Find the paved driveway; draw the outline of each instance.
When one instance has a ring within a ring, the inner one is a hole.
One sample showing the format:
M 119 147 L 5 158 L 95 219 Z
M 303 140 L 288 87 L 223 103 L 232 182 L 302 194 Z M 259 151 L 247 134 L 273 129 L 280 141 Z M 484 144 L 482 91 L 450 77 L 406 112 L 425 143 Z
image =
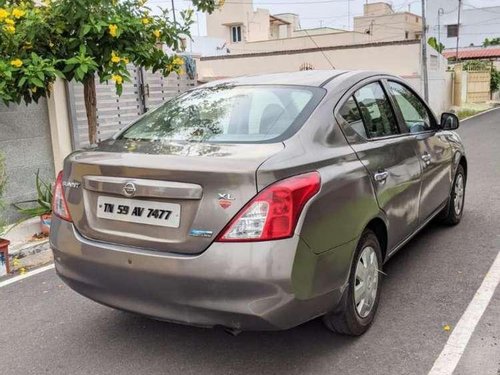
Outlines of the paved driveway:
M 50 270 L 13 284 L 0 288 L 0 374 L 227 374 L 232 373 L 247 374 L 427 374 L 443 348 L 450 334 L 441 328 L 447 324 L 454 328 L 477 290 L 500 249 L 500 109 L 464 122 L 460 130 L 467 147 L 470 171 L 466 199 L 466 209 L 462 223 L 456 227 L 428 227 L 386 264 L 382 296 L 377 319 L 373 327 L 361 338 L 343 337 L 327 332 L 317 320 L 288 331 L 267 333 L 249 332 L 233 337 L 219 330 L 208 330 L 157 322 L 100 306 L 72 292 Z M 498 288 L 474 333 L 456 370 L 456 374 L 499 375 L 500 362 L 500 292 Z

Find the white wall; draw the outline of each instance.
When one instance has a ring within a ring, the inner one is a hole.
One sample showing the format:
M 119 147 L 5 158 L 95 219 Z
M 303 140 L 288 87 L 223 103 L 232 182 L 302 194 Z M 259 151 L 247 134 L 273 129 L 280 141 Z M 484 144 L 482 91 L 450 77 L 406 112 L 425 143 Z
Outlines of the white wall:
M 476 46 L 481 46 L 485 38 L 498 37 L 500 34 L 500 6 L 477 9 L 471 8 L 463 5 L 461 16 L 461 21 L 459 47 L 467 47 L 472 44 Z M 437 38 L 440 29 L 441 41 L 447 48 L 452 48 L 456 47 L 457 37 L 448 38 L 446 25 L 453 24 L 457 24 L 458 18 L 458 0 L 433 0 L 427 2 L 427 20 L 429 27 L 428 37 L 433 36 Z M 438 28 L 438 11 L 441 7 L 444 11 L 440 23 L 442 27 Z
M 358 69 L 382 71 L 405 76 L 420 76 L 420 43 L 413 41 L 398 43 L 387 43 L 383 45 L 360 45 L 347 48 L 337 48 L 318 50 L 310 52 L 278 53 L 272 53 L 262 54 L 256 53 L 239 56 L 235 55 L 202 58 L 198 65 L 200 79 L 209 80 L 215 77 L 231 77 L 250 74 L 259 74 L 298 71 L 302 63 L 311 63 L 315 69 L 332 69 L 327 59 L 338 69 L 354 70 Z
M 219 78 L 272 73 L 298 71 L 304 63 L 311 64 L 315 70 L 326 69 L 332 69 L 328 61 L 328 58 L 338 70 L 373 70 L 397 75 L 409 81 L 419 93 L 423 92 L 423 84 L 421 76 L 420 42 L 414 41 L 395 43 L 388 43 L 377 45 L 370 44 L 353 46 L 348 48 L 335 48 L 319 50 L 314 50 L 309 52 L 255 53 L 238 56 L 232 55 L 202 58 L 198 65 L 198 72 L 201 80 L 211 80 Z M 451 105 L 451 87 L 450 74 L 445 72 L 447 64 L 445 59 L 434 50 L 430 49 L 429 56 L 434 55 L 439 59 L 433 68 L 429 67 L 429 81 L 430 103 L 436 114 L 449 109 Z
M 313 33 L 291 38 L 276 39 L 247 43 L 239 43 L 229 46 L 231 54 L 240 54 L 264 52 L 271 52 L 293 50 L 297 50 L 306 48 L 327 47 L 366 43 L 370 41 L 370 36 L 365 34 L 345 31 L 341 32 L 335 30 L 333 33 L 317 35 Z

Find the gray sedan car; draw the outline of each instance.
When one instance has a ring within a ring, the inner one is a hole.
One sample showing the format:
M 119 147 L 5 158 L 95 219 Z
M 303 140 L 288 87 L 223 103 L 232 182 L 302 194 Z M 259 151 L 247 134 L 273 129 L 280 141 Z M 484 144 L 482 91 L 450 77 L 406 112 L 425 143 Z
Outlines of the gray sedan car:
M 459 222 L 463 213 L 467 166 L 464 148 L 455 130 L 458 126 L 457 116 L 445 112 L 438 121 L 429 107 L 407 83 L 392 75 L 359 71 L 310 71 L 237 78 L 210 83 L 173 98 L 100 145 L 68 155 L 55 187 L 51 241 L 57 273 L 75 291 L 102 304 L 156 319 L 206 327 L 222 326 L 231 331 L 286 329 L 322 316 L 327 327 L 341 334 L 361 335 L 374 321 L 381 290 L 382 265 L 434 217 L 453 225 Z

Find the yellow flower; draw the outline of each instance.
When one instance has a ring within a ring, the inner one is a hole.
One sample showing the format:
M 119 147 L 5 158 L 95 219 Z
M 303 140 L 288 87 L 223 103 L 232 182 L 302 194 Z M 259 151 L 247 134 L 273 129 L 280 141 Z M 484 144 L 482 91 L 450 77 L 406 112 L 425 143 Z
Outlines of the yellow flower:
M 10 62 L 10 63 L 13 67 L 18 68 L 20 68 L 23 64 L 22 60 L 21 60 L 18 58 L 15 59 Z
M 4 25 L 4 30 L 9 33 L 12 34 L 14 34 L 16 31 L 15 27 L 11 25 L 6 25 L 5 27 Z
M 17 19 L 18 19 L 24 16 L 26 13 L 25 11 L 18 8 L 14 8 L 12 12 L 12 15 Z
M 172 64 L 175 65 L 182 65 L 184 64 L 184 60 L 181 57 L 177 56 L 173 59 Z
M 146 25 L 150 23 L 150 19 L 146 17 L 142 18 L 142 22 L 145 26 Z
M 108 27 L 109 31 L 109 33 L 112 37 L 116 37 L 117 36 L 117 32 L 118 26 L 114 24 L 110 24 Z
M 9 16 L 9 12 L 5 9 L 4 8 L 0 8 L 0 20 L 2 20 L 8 17 Z
M 156 29 L 156 30 L 153 31 L 153 35 L 157 38 L 159 38 L 161 34 L 161 31 Z
M 14 25 L 15 23 L 16 22 L 12 19 L 8 18 L 4 20 L 5 24 L 10 25 Z
M 123 77 L 117 74 L 113 75 L 112 74 L 112 79 L 116 84 L 121 85 L 123 82 Z
M 130 63 L 129 62 L 129 59 L 127 58 L 122 58 L 122 61 L 126 64 Z
M 112 52 L 111 62 L 112 61 L 114 63 L 119 63 L 121 60 L 119 56 L 114 52 Z

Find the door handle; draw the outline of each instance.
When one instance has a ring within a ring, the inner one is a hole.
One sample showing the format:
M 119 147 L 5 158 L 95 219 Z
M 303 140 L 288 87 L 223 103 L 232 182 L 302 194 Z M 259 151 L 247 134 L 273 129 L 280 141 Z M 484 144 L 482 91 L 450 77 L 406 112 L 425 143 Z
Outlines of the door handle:
M 389 174 L 387 171 L 380 171 L 376 173 L 375 172 L 374 177 L 375 181 L 379 182 L 380 183 L 385 183 L 386 180 Z
M 421 157 L 421 158 L 424 162 L 426 166 L 430 165 L 431 161 L 431 156 L 428 152 L 424 153 Z

